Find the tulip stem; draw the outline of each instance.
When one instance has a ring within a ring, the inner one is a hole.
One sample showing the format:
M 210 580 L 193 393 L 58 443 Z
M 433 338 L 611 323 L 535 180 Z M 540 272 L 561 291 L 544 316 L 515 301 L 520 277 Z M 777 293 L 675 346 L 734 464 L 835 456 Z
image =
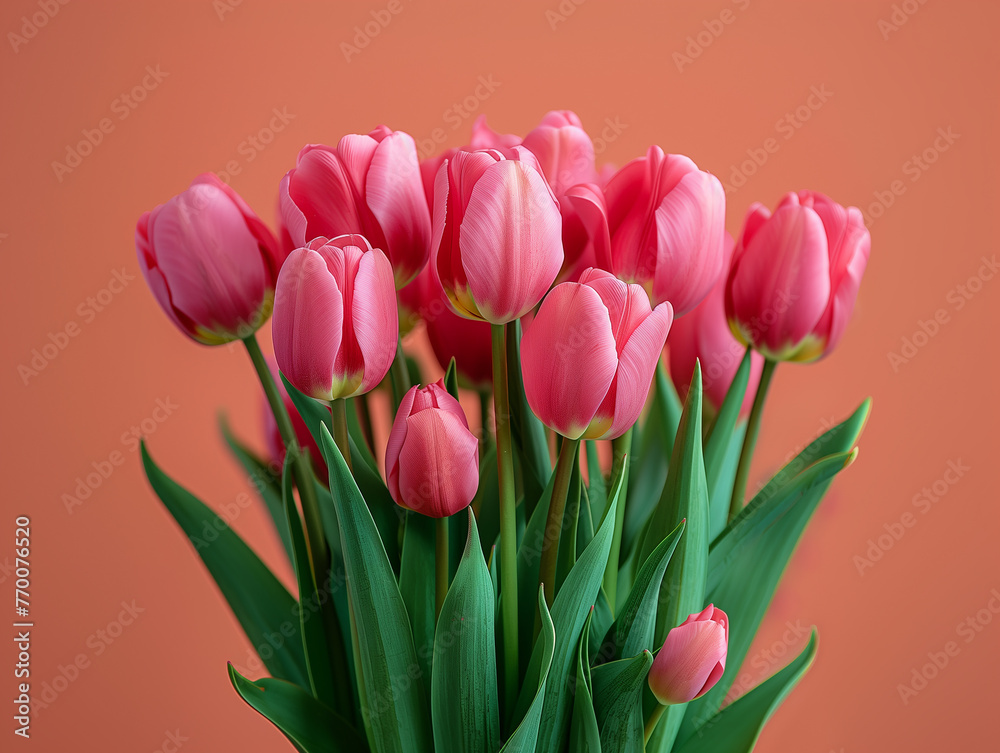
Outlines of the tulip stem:
M 556 465 L 553 486 L 546 520 L 540 562 L 539 581 L 544 587 L 546 601 L 550 608 L 555 597 L 556 572 L 559 544 L 564 524 L 564 517 L 567 495 L 573 470 L 578 458 L 579 439 L 563 438 Z
M 351 457 L 348 424 L 346 409 L 346 399 L 334 399 L 330 404 L 331 408 L 332 432 L 333 437 L 349 469 L 353 470 Z
M 401 402 L 404 395 L 410 388 L 409 374 L 406 362 L 406 358 L 402 346 L 401 338 L 397 338 L 397 342 L 396 355 L 391 365 L 390 372 L 390 378 L 393 400 L 394 413 Z
M 363 436 L 370 452 L 374 457 L 375 449 L 374 432 L 373 427 L 368 399 L 369 393 L 365 393 L 354 399 L 359 422 Z
M 631 451 L 633 429 L 629 428 L 624 434 L 612 441 L 613 463 L 613 473 L 619 473 L 623 476 L 616 509 L 615 525 L 613 531 L 612 543 L 603 583 L 604 590 L 613 614 L 616 610 L 617 586 L 622 534 L 626 504 L 628 484 L 628 466 L 625 460 Z M 612 482 L 608 489 L 613 488 L 616 479 L 612 475 Z
M 436 601 L 435 618 L 439 617 L 449 586 L 449 517 L 443 517 L 435 520 L 436 543 L 435 570 L 435 589 Z
M 658 704 L 652 712 L 645 725 L 644 734 L 644 743 L 648 743 L 648 742 L 660 719 L 666 707 L 666 706 Z
M 504 695 L 506 716 L 512 714 L 517 696 L 519 681 L 516 513 L 515 485 L 513 463 L 506 353 L 506 334 L 504 324 L 491 324 L 495 424 L 498 468 L 500 527 L 500 576 L 501 614 L 504 648 Z
M 480 459 L 482 459 L 488 452 L 492 442 L 492 437 L 490 431 L 490 410 L 492 401 L 492 397 L 489 391 L 482 389 L 479 393 L 481 425 L 481 452 Z
M 758 436 L 765 401 L 776 364 L 774 360 L 766 359 L 763 368 L 755 397 L 748 420 L 732 494 L 729 515 L 730 522 L 739 514 L 743 507 L 751 462 Z

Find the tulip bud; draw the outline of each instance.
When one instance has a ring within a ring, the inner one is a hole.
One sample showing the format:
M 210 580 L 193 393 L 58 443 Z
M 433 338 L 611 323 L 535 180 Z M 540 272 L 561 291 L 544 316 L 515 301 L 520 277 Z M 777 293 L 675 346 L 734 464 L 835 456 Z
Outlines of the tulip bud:
M 249 337 L 269 318 L 273 304 L 275 283 L 282 260 L 277 240 L 237 193 L 212 174 L 204 174 L 195 179 L 187 190 L 140 217 L 136 229 L 136 246 L 140 269 L 161 308 L 180 330 L 196 341 L 208 345 L 216 345 Z
M 331 240 L 321 237 L 292 252 L 278 276 L 272 332 L 276 360 L 282 373 L 300 392 L 322 401 L 352 397 L 368 392 L 381 382 L 394 359 L 398 334 L 398 322 L 392 269 L 385 255 L 360 235 L 343 235 Z
M 710 604 L 700 613 L 691 615 L 680 625 L 669 632 L 648 673 L 648 684 L 655 697 L 662 705 L 683 704 L 700 697 L 709 691 L 723 675 L 728 647 L 728 617 L 723 611 Z
M 686 316 L 675 321 L 671 329 L 669 351 L 670 372 L 681 399 L 685 399 L 694 370 L 696 360 L 700 360 L 706 404 L 716 411 L 721 406 L 747 349 L 734 338 L 726 319 L 725 310 L 726 277 L 724 275 L 700 304 Z M 749 380 L 741 410 L 745 416 L 751 409 L 763 366 L 763 356 L 752 351 Z M 733 251 L 734 239 L 726 232 L 725 239 L 725 256 L 727 266 Z
M 414 386 L 406 393 L 397 411 L 386 446 L 385 461 L 387 484 L 394 501 L 402 507 L 433 518 L 443 518 L 461 511 L 469 505 L 477 492 L 479 479 L 478 440 L 469 430 L 466 417 L 460 404 L 444 387 L 442 380 L 422 388 Z
M 324 458 L 315 440 L 298 411 L 279 376 L 276 362 L 268 357 L 268 365 L 286 409 L 289 414 L 298 444 L 309 454 L 313 467 L 319 479 L 326 483 L 328 473 Z M 264 436 L 269 459 L 279 471 L 283 467 L 286 453 L 286 448 L 272 410 L 262 391 L 261 401 L 264 429 Z
M 843 207 L 819 192 L 803 191 L 786 194 L 773 214 L 760 204 L 751 205 L 735 250 L 726 290 L 726 312 L 730 327 L 740 342 L 751 345 L 768 359 L 776 361 L 811 361 L 830 353 L 842 336 L 852 311 L 870 252 L 870 237 L 859 208 Z
M 432 242 L 434 271 L 454 310 L 463 317 L 502 324 L 521 317 L 541 300 L 558 273 L 563 260 L 559 206 L 540 172 L 536 159 L 523 146 L 504 150 L 460 151 L 442 165 L 436 175 Z
M 725 196 L 721 183 L 715 176 L 699 170 L 689 158 L 679 155 L 665 155 L 658 146 L 650 146 L 646 156 L 630 161 L 610 179 L 605 189 L 610 237 L 610 255 L 598 259 L 598 264 L 624 280 L 643 284 L 655 304 L 669 299 L 679 317 L 691 310 L 706 296 L 723 272 L 723 243 L 725 212 Z
M 524 335 L 521 344 L 522 373 L 527 400 L 533 411 L 545 425 L 567 438 L 612 439 L 620 436 L 635 423 L 645 403 L 654 372 L 673 318 L 671 304 L 664 303 L 651 310 L 647 295 L 639 285 L 628 285 L 602 270 L 588 269 L 583 272 L 578 283 L 561 283 L 548 294 Z
M 391 263 L 396 287 L 401 288 L 415 277 L 427 262 L 431 239 L 430 216 L 425 197 L 415 142 L 408 134 L 381 126 L 367 135 L 352 134 L 343 137 L 336 148 L 313 144 L 305 146 L 299 153 L 296 166 L 283 177 L 279 190 L 279 207 L 283 222 L 293 244 L 299 247 L 320 236 L 329 238 L 347 234 L 362 234 L 377 248 L 384 249 Z

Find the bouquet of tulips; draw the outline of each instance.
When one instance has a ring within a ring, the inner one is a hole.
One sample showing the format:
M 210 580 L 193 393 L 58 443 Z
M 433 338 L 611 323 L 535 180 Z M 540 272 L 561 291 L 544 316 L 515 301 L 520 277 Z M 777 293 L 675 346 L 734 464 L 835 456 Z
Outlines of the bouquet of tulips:
M 163 472 L 143 445 L 142 459 L 151 486 L 193 545 L 271 676 L 248 678 L 228 668 L 240 696 L 305 752 L 749 752 L 767 720 L 814 660 L 815 632 L 792 663 L 751 689 L 733 683 L 800 536 L 835 475 L 853 462 L 869 403 L 813 441 L 761 487 L 747 477 L 775 364 L 813 361 L 831 352 L 845 330 L 869 255 L 870 239 L 859 212 L 811 190 L 787 194 L 774 211 L 751 205 L 737 243 L 724 231 L 725 195 L 718 178 L 655 146 L 617 171 L 596 168 L 593 143 L 571 111 L 550 112 L 524 139 L 475 124 L 471 145 L 420 161 L 411 136 L 385 128 L 304 149 L 279 186 L 280 231 L 277 239 L 232 188 L 209 174 L 139 220 L 136 241 L 141 269 L 160 306 L 182 332 L 206 346 L 242 340 L 267 398 L 269 458 L 258 457 L 223 426 L 225 440 L 256 486 L 295 573 L 293 594 L 220 516 Z M 428 384 L 404 342 L 439 361 L 444 377 Z M 272 314 L 273 363 L 263 354 L 255 334 Z M 395 410 L 391 428 L 374 426 L 375 400 Z M 482 406 L 473 434 L 459 398 Z M 669 372 L 660 356 L 669 341 Z

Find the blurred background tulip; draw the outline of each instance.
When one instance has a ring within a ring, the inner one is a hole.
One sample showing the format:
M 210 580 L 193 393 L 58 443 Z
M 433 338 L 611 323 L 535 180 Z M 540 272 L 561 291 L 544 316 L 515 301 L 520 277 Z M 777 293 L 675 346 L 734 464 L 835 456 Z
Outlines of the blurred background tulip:
M 275 283 L 283 259 L 276 238 L 237 193 L 213 174 L 203 174 L 194 180 L 188 189 L 139 218 L 135 236 L 139 266 L 159 305 L 180 330 L 199 343 L 215 345 L 249 337 L 269 318 L 273 304 Z
M 275 297 L 275 313 L 272 329 L 275 356 L 281 372 L 300 391 L 318 400 L 329 401 L 363 394 L 375 387 L 385 376 L 395 355 L 398 332 L 398 319 L 392 269 L 386 256 L 360 235 L 343 235 L 331 240 L 321 237 L 292 252 L 279 275 Z
M 721 183 L 715 176 L 700 170 L 688 157 L 665 153 L 656 145 L 649 147 L 647 154 L 628 163 L 608 181 L 605 190 L 610 236 L 610 253 L 598 259 L 598 264 L 624 280 L 643 284 L 654 303 L 671 301 L 676 316 L 680 317 L 695 307 L 708 293 L 724 271 L 723 244 L 725 213 L 725 195 Z
M 385 465 L 388 488 L 394 501 L 402 507 L 432 518 L 441 518 L 453 515 L 469 506 L 477 491 L 479 480 L 479 443 L 468 427 L 467 419 L 460 404 L 444 387 L 443 380 L 422 388 L 414 386 L 406 393 L 397 411 L 386 446 Z
M 328 472 L 322 453 L 290 397 L 279 375 L 276 361 L 272 358 L 267 358 L 268 364 L 283 402 L 291 420 L 297 442 L 310 456 L 312 466 L 319 480 L 324 484 L 328 484 Z M 273 411 L 266 398 L 262 393 L 261 402 L 265 442 L 268 460 L 272 462 L 272 467 L 279 475 L 284 464 L 286 449 Z
M 285 231 L 294 247 L 299 247 L 320 236 L 329 238 L 351 233 L 362 234 L 377 248 L 383 249 L 391 262 L 396 287 L 400 288 L 412 280 L 427 262 L 431 239 L 430 216 L 425 197 L 415 142 L 408 134 L 381 126 L 366 135 L 353 134 L 342 137 L 336 148 L 312 143 L 300 151 L 296 166 L 285 175 L 279 187 L 279 207 Z
M 638 284 L 627 285 L 604 270 L 588 269 L 583 272 L 578 283 L 561 283 L 548 294 L 521 341 L 522 371 L 526 396 L 530 406 L 542 422 L 563 436 L 572 439 L 613 439 L 621 435 L 633 425 L 645 404 L 653 374 L 673 319 L 671 305 L 665 302 L 652 310 L 645 292 Z
M 711 604 L 700 613 L 690 615 L 681 625 L 670 630 L 649 671 L 648 678 L 649 687 L 660 704 L 667 705 L 686 703 L 707 693 L 718 681 L 724 672 L 728 646 L 729 624 L 727 614 Z
M 557 202 L 541 173 L 536 158 L 522 146 L 502 150 L 460 151 L 440 167 L 435 178 L 433 260 L 435 273 L 455 311 L 464 317 L 502 324 L 521 317 L 538 303 L 551 285 L 562 265 L 561 221 Z
M 726 277 L 723 275 L 701 303 L 686 316 L 675 321 L 670 332 L 668 353 L 671 377 L 682 400 L 686 399 L 696 360 L 700 360 L 706 406 L 713 412 L 720 407 L 745 354 L 746 346 L 739 343 L 733 335 L 726 319 L 725 308 Z M 751 355 L 750 377 L 741 410 L 744 416 L 749 413 L 760 377 L 764 358 L 754 351 Z M 727 267 L 733 252 L 734 240 L 727 232 L 725 238 L 725 258 Z
M 751 206 L 744 223 L 743 231 L 735 250 L 726 293 L 726 314 L 733 332 L 742 343 L 751 345 L 768 359 L 776 361 L 811 361 L 826 355 L 836 346 L 850 318 L 870 251 L 870 236 L 859 208 L 842 206 L 823 194 L 811 191 L 786 193 L 773 214 L 759 202 Z

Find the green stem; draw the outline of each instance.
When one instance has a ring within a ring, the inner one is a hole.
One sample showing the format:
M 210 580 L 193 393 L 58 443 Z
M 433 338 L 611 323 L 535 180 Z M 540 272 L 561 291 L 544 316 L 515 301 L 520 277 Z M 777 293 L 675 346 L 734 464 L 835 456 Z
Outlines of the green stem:
M 349 469 L 353 471 L 351 458 L 349 434 L 345 399 L 336 399 L 331 402 L 332 434 L 335 441 Z
M 479 391 L 481 426 L 481 459 L 486 455 L 492 443 L 492 436 L 490 430 L 490 410 L 492 402 L 492 398 L 490 392 L 486 390 Z
M 402 348 L 401 338 L 397 338 L 397 344 L 396 355 L 392 363 L 390 370 L 390 378 L 393 400 L 393 413 L 397 409 L 404 395 L 410 388 L 409 374 L 406 363 L 405 355 Z
M 748 421 L 733 489 L 730 506 L 729 517 L 730 521 L 737 516 L 743 506 L 751 462 L 758 436 L 763 409 L 774 370 L 776 365 L 775 361 L 767 359 L 764 364 L 759 383 Z
M 625 463 L 625 459 L 631 452 L 633 431 L 630 427 L 624 434 L 612 441 L 613 459 L 613 469 L 621 468 L 622 478 L 617 504 L 615 522 L 611 547 L 608 563 L 605 571 L 603 587 L 613 614 L 615 611 L 618 574 L 622 533 L 627 499 L 628 479 L 628 467 Z
M 546 602 L 551 607 L 555 594 L 556 569 L 559 544 L 564 523 L 565 506 L 572 472 L 576 462 L 580 440 L 563 438 L 560 449 L 555 471 L 555 477 L 546 521 L 540 562 L 539 581 L 544 587 Z
M 658 704 L 651 714 L 645 725 L 644 734 L 644 743 L 648 743 L 648 742 L 660 719 L 666 707 L 666 706 Z
M 354 401 L 363 437 L 369 450 L 374 456 L 375 448 L 374 433 L 369 404 L 369 393 L 365 393 L 354 399 Z
M 435 520 L 436 543 L 435 562 L 435 591 L 436 601 L 435 618 L 439 617 L 449 586 L 449 517 L 444 517 Z
M 516 701 L 519 682 L 517 564 L 515 481 L 513 463 L 504 325 L 492 324 L 491 328 L 492 342 L 492 354 L 499 493 L 500 533 L 500 572 L 501 616 L 504 644 L 504 694 L 506 714 L 511 715 Z

